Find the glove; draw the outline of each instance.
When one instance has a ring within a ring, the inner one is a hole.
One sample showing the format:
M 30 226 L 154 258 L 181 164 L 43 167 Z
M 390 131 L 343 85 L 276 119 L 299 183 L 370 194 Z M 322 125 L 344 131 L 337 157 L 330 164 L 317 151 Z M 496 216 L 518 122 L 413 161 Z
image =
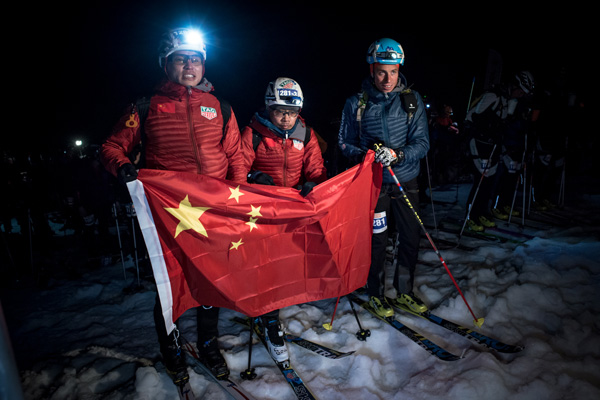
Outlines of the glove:
M 248 174 L 247 179 L 248 183 L 253 183 L 265 185 L 274 185 L 274 183 L 273 178 L 269 175 L 260 171 L 252 171 Z
M 301 196 L 306 197 L 312 190 L 316 185 L 316 183 L 314 182 L 307 182 L 303 185 L 301 186 L 300 193 Z
M 375 162 L 381 163 L 384 167 L 388 167 L 398 162 L 398 157 L 396 153 L 393 149 L 387 147 L 381 146 L 376 149 L 375 158 Z
M 137 171 L 134 166 L 130 163 L 127 163 L 118 168 L 117 173 L 117 177 L 119 181 L 125 184 L 129 182 L 133 181 L 137 179 Z

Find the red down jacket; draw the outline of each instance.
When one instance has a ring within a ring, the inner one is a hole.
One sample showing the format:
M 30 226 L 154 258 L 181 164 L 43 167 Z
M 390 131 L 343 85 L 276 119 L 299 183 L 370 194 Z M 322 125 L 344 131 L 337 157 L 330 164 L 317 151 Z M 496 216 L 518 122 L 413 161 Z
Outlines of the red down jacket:
M 253 117 L 249 125 L 242 130 L 242 144 L 247 170 L 258 170 L 271 176 L 276 186 L 292 187 L 307 182 L 321 183 L 327 179 L 326 172 L 317 137 L 314 131 L 311 132 L 309 142 L 304 147 L 304 134 L 301 140 L 295 139 L 293 134 L 288 140 L 281 137 Z M 253 138 L 253 129 L 263 137 L 254 151 Z M 307 128 L 303 119 L 298 117 L 302 128 Z
M 213 88 L 205 79 L 201 86 L 190 88 L 168 81 L 162 83 L 151 101 L 144 127 L 146 168 L 175 171 L 192 172 L 230 180 L 240 183 L 246 182 L 247 169 L 245 170 L 239 129 L 233 110 L 224 132 L 222 115 L 219 100 L 208 92 Z M 129 113 L 121 118 L 115 127 L 111 135 L 102 146 L 100 155 L 102 163 L 115 176 L 119 167 L 131 161 L 127 157 L 142 140 L 138 114 Z

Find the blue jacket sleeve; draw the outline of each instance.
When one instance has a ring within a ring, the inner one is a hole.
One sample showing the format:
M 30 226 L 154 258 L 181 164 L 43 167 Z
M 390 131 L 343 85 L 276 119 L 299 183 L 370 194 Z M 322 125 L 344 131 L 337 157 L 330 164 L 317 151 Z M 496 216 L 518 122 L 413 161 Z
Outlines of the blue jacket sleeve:
M 360 140 L 356 118 L 358 104 L 358 100 L 356 96 L 347 99 L 343 110 L 340 125 L 338 136 L 338 145 L 343 155 L 349 159 L 354 160 L 364 155 L 365 151 L 360 148 Z
M 417 95 L 418 107 L 412 121 L 409 125 L 409 130 L 407 136 L 407 143 L 403 150 L 405 157 L 405 163 L 418 162 L 425 157 L 429 149 L 429 132 L 428 121 L 424 104 L 420 95 Z

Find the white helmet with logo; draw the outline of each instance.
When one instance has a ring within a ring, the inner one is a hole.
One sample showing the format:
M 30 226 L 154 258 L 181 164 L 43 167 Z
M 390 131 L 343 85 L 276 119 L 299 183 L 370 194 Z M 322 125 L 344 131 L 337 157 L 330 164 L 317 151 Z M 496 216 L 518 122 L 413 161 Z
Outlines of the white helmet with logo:
M 293 79 L 285 77 L 280 77 L 269 83 L 265 95 L 265 103 L 267 107 L 285 106 L 302 108 L 303 104 L 303 94 L 299 84 Z
M 206 45 L 199 31 L 191 28 L 177 28 L 164 33 L 159 43 L 158 54 L 159 52 L 159 64 L 161 68 L 165 66 L 165 62 L 168 56 L 177 51 L 194 51 L 199 53 L 202 55 L 204 62 L 206 59 Z

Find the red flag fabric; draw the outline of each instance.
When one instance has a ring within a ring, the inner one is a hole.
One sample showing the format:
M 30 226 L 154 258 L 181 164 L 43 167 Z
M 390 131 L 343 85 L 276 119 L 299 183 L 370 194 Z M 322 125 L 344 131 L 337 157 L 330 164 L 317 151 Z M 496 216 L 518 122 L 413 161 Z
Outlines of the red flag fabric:
M 239 184 L 202 175 L 156 170 L 141 169 L 136 180 L 128 185 L 150 258 L 168 332 L 174 328 L 173 324 L 187 309 L 203 305 L 230 308 L 252 317 L 291 305 L 341 296 L 365 285 L 370 265 L 373 215 L 381 184 L 381 164 L 373 163 L 374 153 L 370 151 L 362 163 L 316 186 L 308 196 L 302 198 L 297 189 L 262 185 Z

